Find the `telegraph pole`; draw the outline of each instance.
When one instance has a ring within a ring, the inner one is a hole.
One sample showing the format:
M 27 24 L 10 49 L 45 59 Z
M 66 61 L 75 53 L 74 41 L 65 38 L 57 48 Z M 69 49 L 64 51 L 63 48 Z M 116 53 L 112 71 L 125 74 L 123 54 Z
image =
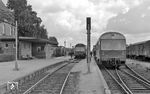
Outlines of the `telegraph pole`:
M 64 41 L 64 46 L 65 50 L 64 48 L 65 52 L 65 57 L 66 55 L 66 41 Z
M 71 45 L 72 45 L 70 42 L 70 47 L 71 49 Z
M 90 53 L 90 37 L 91 31 L 90 33 L 91 27 L 91 17 L 87 17 L 86 19 L 86 23 L 87 35 L 87 63 L 88 69 L 88 73 L 90 73 L 90 63 L 91 59 L 89 58 L 91 58 Z
M 66 41 L 64 41 L 64 47 L 66 47 Z
M 16 44 L 15 42 L 16 46 L 16 55 L 15 58 L 16 56 L 15 65 L 15 69 L 14 70 L 18 71 L 19 70 L 18 65 L 18 25 L 16 20 L 15 32 L 16 30 L 16 40 L 15 38 L 16 42 L 15 40 Z

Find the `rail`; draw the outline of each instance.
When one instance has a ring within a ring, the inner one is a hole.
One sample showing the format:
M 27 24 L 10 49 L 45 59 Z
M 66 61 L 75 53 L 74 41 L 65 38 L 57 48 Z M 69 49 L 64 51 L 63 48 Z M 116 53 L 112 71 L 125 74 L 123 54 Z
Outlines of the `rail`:
M 109 70 L 108 72 L 108 69 L 103 66 L 104 68 L 113 79 L 122 89 L 126 94 L 132 94 L 134 93 L 130 93 L 127 88 L 127 86 L 121 84 L 113 75 Z
M 71 71 L 70 71 L 65 79 L 65 80 L 62 86 L 61 90 L 59 94 L 62 94 L 66 83 L 69 77 Z
M 53 72 L 49 74 L 48 74 L 41 79 L 36 83 L 33 85 L 27 90 L 22 94 L 27 94 L 31 92 L 36 86 L 49 76 L 53 74 L 54 73 L 67 65 L 69 65 L 67 64 L 65 65 L 64 65 L 57 69 Z

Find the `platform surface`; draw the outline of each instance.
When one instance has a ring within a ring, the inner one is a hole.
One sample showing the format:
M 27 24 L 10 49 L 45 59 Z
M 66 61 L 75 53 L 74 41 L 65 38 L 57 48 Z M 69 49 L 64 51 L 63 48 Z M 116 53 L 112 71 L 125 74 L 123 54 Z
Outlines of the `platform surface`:
M 90 73 L 87 73 L 88 69 L 87 66 L 86 59 L 83 60 L 76 64 L 74 68 L 73 67 L 72 72 L 80 72 L 79 82 L 77 94 L 111 94 L 109 93 L 105 93 L 109 91 L 108 88 L 108 87 L 103 77 L 101 72 L 95 62 L 93 58 L 92 59 L 90 65 Z
M 48 59 L 41 59 L 25 60 L 20 60 L 18 61 L 19 71 L 15 71 L 13 70 L 15 66 L 15 61 L 7 62 L 0 63 L 0 85 L 1 85 L 8 82 L 8 81 L 12 81 L 16 79 L 24 76 L 37 70 L 47 66 L 50 65 L 54 64 L 58 62 L 70 59 L 70 57 L 66 56 L 62 57 L 60 57 Z

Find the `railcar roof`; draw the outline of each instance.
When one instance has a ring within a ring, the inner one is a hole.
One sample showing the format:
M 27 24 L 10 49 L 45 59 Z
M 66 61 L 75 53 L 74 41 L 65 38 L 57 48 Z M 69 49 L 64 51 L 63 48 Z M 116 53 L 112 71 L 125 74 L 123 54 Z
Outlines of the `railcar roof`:
M 74 46 L 76 47 L 85 47 L 85 45 L 81 43 L 79 43 Z
M 121 36 L 122 39 L 126 39 L 124 35 L 116 31 L 110 30 L 108 31 L 107 31 L 100 36 L 95 45 L 97 45 L 100 39 L 104 39 L 103 37 L 105 37 L 106 40 L 107 39 L 109 39 L 110 37 L 110 34 L 119 34 L 117 35 Z M 104 36 L 108 35 L 109 35 L 109 36 L 109 38 L 107 38 L 108 36 L 106 37 Z M 111 39 L 112 39 L 113 38 L 111 38 Z M 119 38 L 118 37 L 118 39 L 119 39 Z
M 150 40 L 145 40 L 147 41 L 138 42 L 131 44 L 128 46 L 135 45 L 143 44 L 149 42 L 150 42 Z
M 105 32 L 107 33 L 103 33 L 100 37 L 100 39 L 125 39 L 125 36 L 122 34 L 118 32 Z

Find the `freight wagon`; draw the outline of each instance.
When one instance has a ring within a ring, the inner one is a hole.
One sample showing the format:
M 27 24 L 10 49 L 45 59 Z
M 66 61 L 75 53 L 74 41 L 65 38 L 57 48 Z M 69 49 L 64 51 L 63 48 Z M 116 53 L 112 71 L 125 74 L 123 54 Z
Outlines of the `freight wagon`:
M 129 58 L 138 59 L 145 60 L 149 60 L 150 58 L 150 40 L 146 41 L 145 41 L 132 44 L 128 46 L 127 47 L 127 57 Z

